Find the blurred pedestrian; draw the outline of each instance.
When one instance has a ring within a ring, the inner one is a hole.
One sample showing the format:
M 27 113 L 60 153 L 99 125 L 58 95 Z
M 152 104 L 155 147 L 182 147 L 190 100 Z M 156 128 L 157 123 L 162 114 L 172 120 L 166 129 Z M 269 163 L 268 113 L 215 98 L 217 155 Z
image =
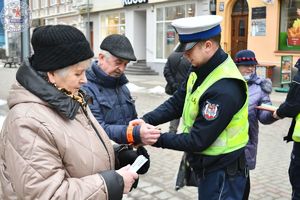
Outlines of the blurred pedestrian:
M 289 129 L 288 134 L 284 139 L 288 142 L 292 141 L 294 142 L 292 151 L 291 155 L 291 159 L 289 169 L 289 177 L 292 188 L 292 200 L 300 200 L 300 114 L 299 116 L 300 110 L 300 60 L 299 58 L 295 65 L 298 70 L 296 75 L 294 77 L 290 86 L 286 99 L 273 114 L 274 118 L 281 119 L 287 117 L 293 118 L 292 122 Z
M 111 139 L 120 144 L 133 144 L 135 145 L 142 144 L 146 145 L 155 143 L 160 134 L 159 130 L 155 129 L 155 127 L 148 124 L 144 124 L 135 126 L 128 123 L 132 120 L 137 118 L 137 113 L 135 107 L 134 101 L 127 86 L 128 80 L 124 73 L 126 67 L 129 62 L 136 60 L 132 46 L 130 42 L 126 36 L 117 34 L 113 34 L 106 37 L 102 42 L 100 46 L 100 52 L 97 61 L 93 62 L 92 67 L 87 72 L 87 78 L 88 82 L 82 87 L 93 99 L 90 105 L 89 105 L 93 114 L 97 120 L 102 126 L 110 138 Z
M 8 101 L 9 111 L 1 131 L 1 151 L 0 177 L 2 190 L 1 199 L 99 199 L 103 200 L 112 199 L 122 199 L 123 193 L 128 193 L 138 176 L 135 172 L 130 171 L 128 165 L 115 171 L 115 158 L 120 167 L 127 164 L 119 162 L 127 159 L 119 156 L 133 152 L 118 147 L 116 156 L 111 142 L 102 128 L 91 113 L 87 105 L 87 96 L 79 89 L 82 84 L 86 82 L 85 71 L 90 65 L 90 60 L 94 55 L 87 40 L 79 30 L 71 26 L 63 25 L 47 25 L 34 29 L 31 42 L 34 50 L 32 57 L 21 66 L 16 75 L 17 83 L 13 84 L 9 94 Z
M 191 65 L 189 61 L 183 56 L 183 52 L 172 52 L 168 58 L 164 68 L 164 76 L 167 82 L 167 84 L 165 87 L 165 92 L 169 95 L 173 95 L 182 83 L 186 79 L 188 72 L 189 69 Z M 170 121 L 169 130 L 170 133 L 177 133 L 177 130 L 180 123 L 180 118 L 178 118 Z
M 242 50 L 236 53 L 235 60 L 234 60 L 240 72 L 244 78 L 247 82 L 249 93 L 248 122 L 249 120 L 249 140 L 245 149 L 246 160 L 249 170 L 255 169 L 256 161 L 257 149 L 258 141 L 259 125 L 258 121 L 264 124 L 270 124 L 277 120 L 273 116 L 273 112 L 264 110 L 260 110 L 256 109 L 257 106 L 261 106 L 263 104 L 272 105 L 269 94 L 272 92 L 272 83 L 269 79 L 265 79 L 261 77 L 257 76 L 256 71 L 257 62 L 254 51 L 248 50 Z M 244 195 L 243 199 L 248 199 L 250 190 L 250 173 L 249 173 L 247 181 Z
M 242 199 L 245 187 L 247 174 L 244 149 L 248 141 L 248 104 L 247 85 L 230 56 L 224 52 L 220 46 L 221 33 L 221 25 L 222 17 L 215 15 L 203 15 L 195 17 L 178 19 L 173 21 L 172 24 L 179 36 L 180 44 L 176 51 L 184 51 L 184 54 L 191 63 L 192 67 L 191 72 L 184 84 L 175 94 L 153 111 L 148 113 L 143 116 L 145 122 L 155 125 L 161 124 L 180 117 L 182 114 L 183 120 L 183 129 L 182 134 L 177 134 L 163 133 L 153 146 L 158 147 L 182 151 L 187 152 L 187 159 L 192 169 L 196 173 L 198 180 L 198 198 L 202 200 L 227 199 Z

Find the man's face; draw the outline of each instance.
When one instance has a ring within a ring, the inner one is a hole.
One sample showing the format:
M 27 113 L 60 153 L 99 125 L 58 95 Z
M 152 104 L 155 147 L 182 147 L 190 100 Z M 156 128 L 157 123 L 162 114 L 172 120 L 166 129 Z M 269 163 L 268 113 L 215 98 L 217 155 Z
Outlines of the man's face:
M 99 63 L 102 70 L 108 75 L 114 77 L 120 77 L 124 72 L 126 67 L 129 62 L 128 60 L 123 60 L 125 59 L 118 58 L 112 55 L 105 55 L 101 53 L 99 55 Z
M 209 60 L 209 56 L 208 51 L 210 47 L 207 44 L 207 42 L 208 42 L 212 43 L 210 41 L 206 41 L 206 42 L 199 42 L 191 49 L 185 52 L 184 55 L 192 64 L 194 67 L 198 67 L 204 64 Z M 209 45 L 211 45 L 210 43 Z

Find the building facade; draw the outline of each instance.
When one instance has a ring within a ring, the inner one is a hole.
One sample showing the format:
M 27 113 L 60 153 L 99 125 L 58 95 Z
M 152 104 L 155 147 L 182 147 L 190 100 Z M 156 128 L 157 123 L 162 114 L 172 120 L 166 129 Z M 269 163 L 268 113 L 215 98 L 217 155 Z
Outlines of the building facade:
M 237 51 L 243 49 L 249 49 L 254 51 L 261 66 L 273 66 L 271 77 L 276 86 L 286 81 L 287 83 L 291 80 L 293 73 L 292 67 L 300 56 L 300 0 L 217 0 L 216 9 L 216 13 L 224 17 L 222 24 L 222 46 L 228 53 L 234 56 Z M 290 64 L 288 71 L 284 66 L 289 60 Z M 267 69 L 260 68 L 265 71 Z
M 162 74 L 164 64 L 168 56 L 172 51 L 179 40 L 171 26 L 171 21 L 178 18 L 209 14 L 215 12 L 215 1 L 211 0 L 116 0 L 103 1 L 95 0 L 30 0 L 33 20 L 33 26 L 37 26 L 46 24 L 65 24 L 72 25 L 82 30 L 90 42 L 95 54 L 98 55 L 100 43 L 107 35 L 116 33 L 120 34 L 124 34 L 130 39 L 136 54 L 138 60 L 144 61 L 155 70 Z

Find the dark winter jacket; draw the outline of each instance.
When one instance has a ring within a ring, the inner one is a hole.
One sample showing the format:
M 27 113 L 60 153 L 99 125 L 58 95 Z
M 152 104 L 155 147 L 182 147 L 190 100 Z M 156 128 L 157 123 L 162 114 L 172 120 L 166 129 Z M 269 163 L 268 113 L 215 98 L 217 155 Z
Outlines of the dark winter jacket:
M 188 73 L 189 67 L 190 69 L 191 64 L 187 59 L 183 57 L 183 52 L 173 52 L 168 58 L 166 65 L 165 63 L 164 72 L 164 76 L 167 82 L 166 89 L 165 87 L 165 92 L 170 95 L 172 95 L 178 88 L 182 82 L 186 79 Z
M 291 84 L 290 83 L 290 88 L 286 98 L 285 102 L 281 104 L 277 111 L 276 111 L 278 116 L 282 118 L 287 117 L 293 118 L 288 134 L 284 139 L 288 141 L 292 141 L 292 136 L 294 129 L 296 121 L 295 120 L 296 116 L 300 113 L 300 66 L 300 58 L 296 63 L 295 67 L 298 68 L 297 74 L 295 75 Z M 300 143 L 296 142 L 294 142 L 294 154 L 296 154 L 300 155 Z
M 263 124 L 268 124 L 272 123 L 277 120 L 272 117 L 272 112 L 268 111 L 259 110 L 254 107 L 258 106 L 262 104 L 267 104 L 272 105 L 269 95 L 272 90 L 272 84 L 270 80 L 261 78 L 255 74 L 251 78 L 247 83 L 248 84 L 249 100 L 248 114 L 249 126 L 249 141 L 245 149 L 246 157 L 247 162 L 249 169 L 254 169 L 256 164 L 257 147 L 258 141 L 259 124 L 258 121 L 259 121 Z
M 97 62 L 94 62 L 91 68 L 87 70 L 86 74 L 88 81 L 83 87 L 87 94 L 93 98 L 92 102 L 89 106 L 93 114 L 97 120 L 105 130 L 109 137 L 116 142 L 120 144 L 124 144 L 128 143 L 127 139 L 126 134 L 127 127 L 130 121 L 137 118 L 137 115 L 134 103 L 134 101 L 131 96 L 130 92 L 127 87 L 128 80 L 124 74 L 120 77 L 112 77 L 108 75 L 99 67 Z M 141 140 L 139 134 L 140 126 L 135 126 L 133 130 L 133 135 L 135 143 L 140 143 Z

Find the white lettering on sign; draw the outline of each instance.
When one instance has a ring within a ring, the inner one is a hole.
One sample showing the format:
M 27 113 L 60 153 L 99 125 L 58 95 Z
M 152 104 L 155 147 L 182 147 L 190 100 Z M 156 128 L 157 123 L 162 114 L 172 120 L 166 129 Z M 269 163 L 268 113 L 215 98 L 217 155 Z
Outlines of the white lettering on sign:
M 149 1 L 147 0 L 121 0 L 123 1 L 123 5 L 125 6 L 137 4 L 147 3 Z

